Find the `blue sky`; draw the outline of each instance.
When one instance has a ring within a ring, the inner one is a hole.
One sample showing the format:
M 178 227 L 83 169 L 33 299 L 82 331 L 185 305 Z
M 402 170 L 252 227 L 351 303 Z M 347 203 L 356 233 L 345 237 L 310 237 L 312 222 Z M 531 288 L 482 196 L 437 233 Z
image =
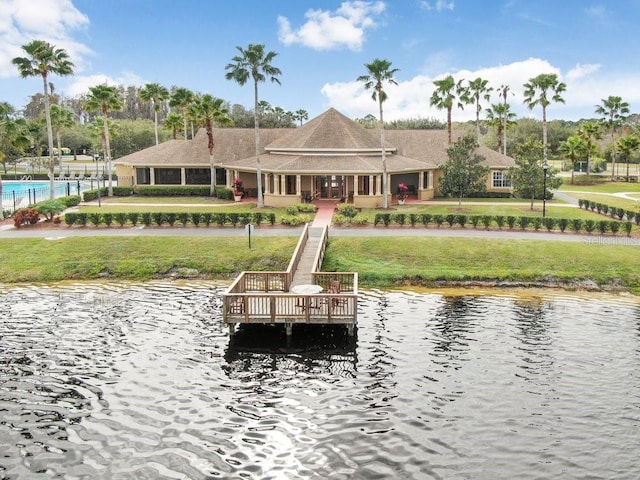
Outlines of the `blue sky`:
M 42 90 L 39 79 L 20 79 L 10 59 L 23 54 L 20 46 L 38 37 L 66 49 L 77 67 L 74 77 L 51 77 L 58 91 L 70 96 L 87 92 L 88 87 L 105 82 L 140 85 L 151 82 L 184 87 L 253 108 L 253 90 L 248 84 L 243 87 L 224 79 L 225 67 L 237 52 L 236 47 L 258 42 L 279 53 L 273 64 L 282 70 L 281 84 L 260 84 L 260 99 L 288 110 L 306 109 L 312 118 L 332 106 L 352 118 L 378 113 L 375 102 L 355 79 L 366 72 L 364 65 L 376 58 L 388 59 L 398 71 L 395 76 L 399 85 L 386 87 L 389 98 L 385 105 L 385 120 L 423 117 L 445 119 L 445 113 L 428 107 L 434 80 L 452 73 L 456 79 L 486 78 L 494 88 L 509 84 L 513 93 L 510 102 L 518 116 L 541 117 L 539 110 L 530 111 L 522 104 L 522 84 L 540 73 L 556 73 L 567 84 L 566 105 L 552 104 L 547 117 L 573 120 L 594 116 L 594 105 L 609 95 L 619 95 L 630 104 L 632 113 L 640 110 L 640 55 L 638 51 L 637 26 L 640 22 L 640 0 L 416 0 L 330 1 L 240 0 L 233 2 L 201 0 L 1 0 L 0 5 L 0 101 L 7 101 L 19 109 L 27 103 L 29 96 Z M 473 119 L 472 107 L 453 112 L 454 120 Z

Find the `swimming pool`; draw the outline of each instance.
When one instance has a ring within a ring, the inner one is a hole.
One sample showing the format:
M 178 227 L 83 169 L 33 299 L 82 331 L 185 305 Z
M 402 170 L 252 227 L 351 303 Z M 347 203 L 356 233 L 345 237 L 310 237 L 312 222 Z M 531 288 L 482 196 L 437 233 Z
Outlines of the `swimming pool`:
M 50 182 L 46 181 L 2 181 L 2 196 L 0 205 L 3 210 L 15 210 L 40 201 L 47 200 L 50 196 Z M 57 198 L 72 195 L 78 195 L 82 192 L 91 188 L 91 183 L 86 181 L 71 180 L 69 181 L 56 181 L 54 184 L 54 197 Z

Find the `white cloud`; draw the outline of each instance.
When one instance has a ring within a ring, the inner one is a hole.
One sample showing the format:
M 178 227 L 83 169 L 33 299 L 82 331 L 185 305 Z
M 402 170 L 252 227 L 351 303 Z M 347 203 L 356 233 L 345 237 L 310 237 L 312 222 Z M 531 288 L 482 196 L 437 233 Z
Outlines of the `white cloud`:
M 71 83 L 66 87 L 66 92 L 69 96 L 73 97 L 89 93 L 88 92 L 90 87 L 103 84 L 114 86 L 124 85 L 127 86 L 142 86 L 147 82 L 136 74 L 129 72 L 124 72 L 119 76 L 114 78 L 104 74 L 98 74 L 87 76 L 74 76 Z
M 386 7 L 383 1 L 370 2 L 362 1 L 346 1 L 336 11 L 308 10 L 305 15 L 307 21 L 297 29 L 293 29 L 288 18 L 282 16 L 278 16 L 279 34 L 279 39 L 284 45 L 300 44 L 318 50 L 329 50 L 344 47 L 356 51 L 360 50 L 364 42 L 365 30 L 376 26 L 375 17 L 383 13 Z
M 434 90 L 433 81 L 450 74 L 456 79 L 471 80 L 480 77 L 488 80 L 490 86 L 496 89 L 503 85 L 510 85 L 509 103 L 513 112 L 520 117 L 540 117 L 538 109 L 531 111 L 523 104 L 523 85 L 532 78 L 542 73 L 556 73 L 562 81 L 567 82 L 567 89 L 562 95 L 566 104 L 552 104 L 548 110 L 548 118 L 576 119 L 593 116 L 594 104 L 610 95 L 619 95 L 631 104 L 640 104 L 640 91 L 635 87 L 640 81 L 640 76 L 618 75 L 614 73 L 601 74 L 599 65 L 578 65 L 563 75 L 560 69 L 545 60 L 537 58 L 531 58 L 505 65 L 493 66 L 475 70 L 465 70 L 447 71 L 434 75 L 419 74 L 406 81 L 397 80 L 399 85 L 385 85 L 388 98 L 384 105 L 384 116 L 387 121 L 410 118 L 435 118 L 446 122 L 446 113 L 429 106 L 429 100 Z M 321 92 L 327 99 L 328 105 L 337 108 L 348 116 L 361 118 L 369 114 L 378 115 L 377 105 L 371 98 L 371 92 L 364 90 L 362 83 L 354 81 L 345 83 L 328 83 L 322 87 Z M 465 121 L 475 119 L 475 110 L 471 104 L 463 110 L 454 109 L 452 116 L 454 121 Z M 495 92 L 491 102 L 496 103 L 501 100 Z
M 422 8 L 429 10 L 434 10 L 438 12 L 446 10 L 454 11 L 454 2 L 451 0 L 450 1 L 444 0 L 436 0 L 435 2 L 423 0 L 421 3 Z
M 0 77 L 18 76 L 18 72 L 11 62 L 13 58 L 24 54 L 21 46 L 35 39 L 45 40 L 66 51 L 70 56 L 72 61 L 76 66 L 76 71 L 81 70 L 84 61 L 83 57 L 91 53 L 90 49 L 85 45 L 71 38 L 68 33 L 88 27 L 89 19 L 74 6 L 71 0 L 2 0 L 0 7 Z

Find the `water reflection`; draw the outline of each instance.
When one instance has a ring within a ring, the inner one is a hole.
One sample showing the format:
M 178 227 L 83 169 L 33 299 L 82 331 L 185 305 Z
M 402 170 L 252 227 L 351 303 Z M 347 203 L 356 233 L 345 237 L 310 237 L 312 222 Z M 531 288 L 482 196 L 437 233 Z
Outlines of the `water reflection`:
M 0 430 L 0 479 L 45 478 L 293 479 L 446 478 L 631 478 L 635 477 L 640 418 L 640 306 L 634 299 L 621 296 L 562 297 L 545 292 L 523 295 L 501 294 L 365 291 L 360 299 L 358 337 L 349 339 L 342 328 L 294 327 L 294 337 L 288 341 L 283 328 L 244 327 L 230 340 L 220 320 L 220 287 L 200 282 L 181 284 L 154 282 L 146 284 L 120 284 L 11 287 L 0 292 Z

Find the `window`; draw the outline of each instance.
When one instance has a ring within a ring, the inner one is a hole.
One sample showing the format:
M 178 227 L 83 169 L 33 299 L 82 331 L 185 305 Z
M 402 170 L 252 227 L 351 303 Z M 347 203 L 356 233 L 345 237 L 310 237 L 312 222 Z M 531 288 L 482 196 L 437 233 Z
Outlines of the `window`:
M 430 188 L 430 182 L 429 184 L 430 176 L 430 172 L 428 171 L 424 171 L 423 174 L 423 188 L 426 189 Z
M 493 180 L 492 184 L 493 188 L 507 188 L 511 187 L 511 183 L 508 177 L 505 172 L 501 171 L 493 171 Z

